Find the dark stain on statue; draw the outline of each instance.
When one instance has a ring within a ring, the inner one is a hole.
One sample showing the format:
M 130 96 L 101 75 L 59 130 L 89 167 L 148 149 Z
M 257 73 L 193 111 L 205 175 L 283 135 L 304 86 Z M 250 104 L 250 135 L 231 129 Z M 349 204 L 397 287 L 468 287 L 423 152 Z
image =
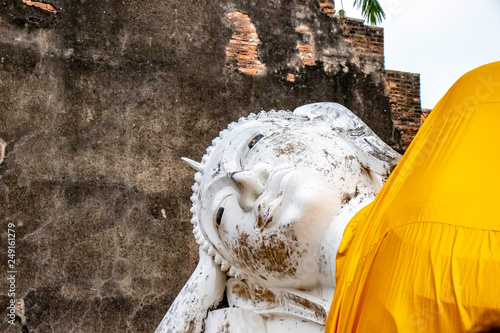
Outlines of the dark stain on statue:
M 341 202 L 343 206 L 344 205 L 348 203 L 348 202 L 360 194 L 359 190 L 357 186 L 356 185 L 355 191 L 352 193 L 345 193 L 343 194 Z
M 285 147 L 282 147 L 276 148 L 276 150 L 278 154 L 277 156 L 292 154 L 296 151 L 295 146 L 291 143 L 287 143 Z
M 262 301 L 267 302 L 273 304 L 278 302 L 277 295 L 270 290 L 266 288 L 260 286 L 256 286 L 253 290 L 257 301 L 260 303 Z
M 243 282 L 240 282 L 233 285 L 232 289 L 232 293 L 242 299 L 250 301 L 255 305 L 262 304 L 263 302 L 271 304 L 279 304 L 279 295 L 277 295 L 272 291 L 258 284 L 247 285 Z
M 251 298 L 251 293 L 248 287 L 242 283 L 238 283 L 233 286 L 231 291 L 237 296 L 240 298 L 248 300 L 252 299 Z
M 344 158 L 344 163 L 347 169 L 350 170 L 354 169 L 353 166 L 353 160 L 357 159 L 354 156 L 350 155 L 346 156 Z
M 314 312 L 314 314 L 316 318 L 319 322 L 326 322 L 327 318 L 327 314 L 324 308 L 319 305 L 299 296 L 289 293 L 287 293 L 286 296 L 288 299 L 294 303 L 298 304 L 306 309 L 309 309 Z
M 295 235 L 291 235 L 286 233 L 274 233 L 262 235 L 257 235 L 258 239 L 253 239 L 246 233 L 242 233 L 236 242 L 231 246 L 238 261 L 243 267 L 247 267 L 258 274 L 269 274 L 278 277 L 290 277 L 297 273 L 297 258 L 301 257 L 306 250 L 298 251 L 298 241 Z
M 331 165 L 335 168 L 339 167 L 338 166 L 338 162 L 335 159 L 335 158 L 332 160 L 330 160 L 330 156 L 331 156 L 329 152 L 325 149 L 323 149 L 323 151 L 325 155 L 326 158 Z
M 258 215 L 257 216 L 257 222 L 256 226 L 259 230 L 260 229 L 263 227 L 264 223 L 262 216 L 260 214 Z M 259 207 L 260 208 L 260 204 Z M 258 210 L 260 211 L 260 209 Z
M 225 325 L 219 328 L 219 332 L 224 333 L 230 333 L 229 326 L 230 328 L 230 323 L 228 322 L 226 322 Z
M 263 209 L 262 204 L 259 204 L 258 207 L 257 221 L 255 225 L 255 228 L 260 231 L 262 231 L 273 221 L 273 217 L 274 216 L 270 215 L 270 210 L 269 206 L 265 205 L 264 204 L 265 211 L 264 218 L 262 212 Z M 277 198 L 282 195 L 281 191 L 277 196 Z
M 186 332 L 187 333 L 195 333 L 196 331 L 196 325 L 194 321 L 194 319 L 189 322 L 189 324 L 188 328 Z

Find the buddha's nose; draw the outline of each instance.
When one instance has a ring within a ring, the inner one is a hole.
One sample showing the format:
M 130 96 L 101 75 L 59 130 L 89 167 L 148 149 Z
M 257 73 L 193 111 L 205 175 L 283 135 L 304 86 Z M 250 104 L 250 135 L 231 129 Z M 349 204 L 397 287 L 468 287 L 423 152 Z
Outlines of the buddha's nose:
M 271 166 L 266 163 L 259 163 L 247 171 L 240 171 L 232 174 L 232 178 L 237 185 L 240 192 L 240 196 L 238 200 L 239 204 L 244 211 L 250 211 L 254 206 L 257 199 L 263 192 L 271 171 Z

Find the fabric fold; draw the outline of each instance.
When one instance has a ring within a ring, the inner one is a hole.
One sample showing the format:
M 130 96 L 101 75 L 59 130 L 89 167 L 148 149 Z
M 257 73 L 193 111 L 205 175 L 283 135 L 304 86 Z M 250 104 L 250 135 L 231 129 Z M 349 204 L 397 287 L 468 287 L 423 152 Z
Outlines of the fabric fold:
M 337 256 L 336 289 L 325 332 L 467 332 L 487 313 L 500 310 L 500 151 L 497 132 L 500 125 L 500 61 L 477 68 L 460 78 L 434 108 L 401 160 L 372 204 L 360 211 L 351 221 L 345 231 Z

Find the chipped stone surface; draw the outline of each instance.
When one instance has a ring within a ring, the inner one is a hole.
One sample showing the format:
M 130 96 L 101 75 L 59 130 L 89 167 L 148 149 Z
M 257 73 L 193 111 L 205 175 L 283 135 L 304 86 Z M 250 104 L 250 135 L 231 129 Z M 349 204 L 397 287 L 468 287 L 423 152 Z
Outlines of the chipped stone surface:
M 5 153 L 6 144 L 1 138 L 0 140 L 0 164 L 4 161 Z
M 22 299 L 18 299 L 16 302 L 15 309 L 15 313 L 17 317 L 21 320 L 21 325 L 26 325 L 25 306 L 24 300 Z

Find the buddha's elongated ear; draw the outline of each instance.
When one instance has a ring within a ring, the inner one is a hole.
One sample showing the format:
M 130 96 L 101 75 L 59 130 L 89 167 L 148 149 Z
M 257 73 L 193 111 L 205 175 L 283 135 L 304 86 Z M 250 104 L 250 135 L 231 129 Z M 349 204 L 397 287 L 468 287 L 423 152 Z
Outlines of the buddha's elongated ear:
M 155 332 L 160 333 L 174 332 L 179 333 L 202 333 L 203 325 L 209 310 L 216 307 L 222 299 L 224 294 L 226 278 L 226 274 L 222 272 L 220 268 L 209 255 L 200 249 L 200 259 L 197 267 L 177 297 L 174 301 Z
M 394 151 L 377 137 L 375 141 L 373 137 L 366 137 L 365 140 L 366 144 L 360 145 L 359 142 L 352 140 L 351 138 L 341 134 L 341 136 L 345 138 L 345 140 L 353 149 L 358 160 L 362 166 L 373 174 L 374 173 L 382 177 L 383 181 L 388 177 L 396 165 L 401 156 Z M 388 155 L 394 153 L 398 155 L 393 158 L 388 158 Z M 367 144 L 372 145 L 367 147 Z M 381 142 L 384 146 L 380 145 Z
M 351 146 L 355 152 L 355 155 L 362 167 L 367 171 L 376 187 L 380 189 L 383 185 L 398 162 L 392 164 L 386 161 L 377 158 L 367 152 L 357 145 L 351 142 L 347 141 Z

